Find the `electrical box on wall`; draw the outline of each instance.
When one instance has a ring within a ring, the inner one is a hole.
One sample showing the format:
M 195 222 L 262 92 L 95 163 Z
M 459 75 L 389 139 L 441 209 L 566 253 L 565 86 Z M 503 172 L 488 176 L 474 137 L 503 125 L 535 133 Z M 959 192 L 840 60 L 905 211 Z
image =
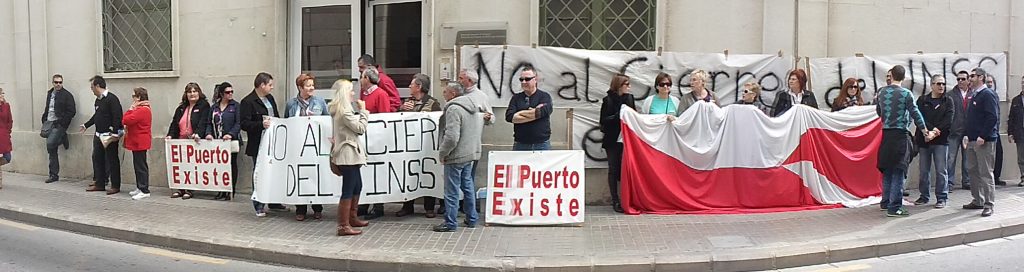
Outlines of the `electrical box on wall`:
M 440 71 L 439 80 L 444 81 L 449 81 L 451 80 L 452 66 L 451 60 L 447 58 L 446 58 L 444 59 L 443 59 L 440 65 Z
M 507 44 L 507 36 L 508 22 L 477 22 L 475 23 L 445 23 L 441 25 L 440 37 L 441 48 L 444 50 L 453 50 L 456 45 L 503 45 Z

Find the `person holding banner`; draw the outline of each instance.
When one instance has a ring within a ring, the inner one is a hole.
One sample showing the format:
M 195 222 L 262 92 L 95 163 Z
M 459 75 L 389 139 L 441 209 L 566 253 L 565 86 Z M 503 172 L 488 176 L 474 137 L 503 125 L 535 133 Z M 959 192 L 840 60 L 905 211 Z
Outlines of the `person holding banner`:
M 677 111 L 681 101 L 678 98 L 671 96 L 672 79 L 671 76 L 666 73 L 659 73 L 655 79 L 656 88 L 657 92 L 656 95 L 649 96 L 642 102 L 638 112 L 645 114 L 663 114 L 668 115 L 669 120 L 673 120 L 679 115 Z
M 151 148 L 152 134 L 152 116 L 150 103 L 148 99 L 148 91 L 142 87 L 135 87 L 132 95 L 133 103 L 123 117 L 122 121 L 126 131 L 125 142 L 125 149 L 132 151 L 133 162 L 136 179 L 136 183 L 137 189 L 129 193 L 133 200 L 140 200 L 150 196 L 149 183 L 149 175 L 147 157 L 147 151 Z
M 273 95 L 271 93 L 274 87 L 273 76 L 265 72 L 261 72 L 254 78 L 254 88 L 252 92 L 242 99 L 239 106 L 239 110 L 241 129 L 246 131 L 249 141 L 246 147 L 246 155 L 250 156 L 254 162 L 253 166 L 255 170 L 255 164 L 258 153 L 263 131 L 270 126 L 270 117 L 280 117 Z M 253 205 L 257 217 L 264 217 L 267 215 L 263 204 L 253 199 Z M 269 209 L 287 211 L 286 207 L 280 204 L 269 204 Z
M 526 65 L 521 71 L 519 80 L 523 91 L 513 95 L 510 100 L 505 115 L 506 121 L 514 124 L 514 141 L 513 150 L 520 151 L 538 151 L 550 149 L 550 116 L 553 111 L 552 97 L 546 92 L 538 89 L 538 75 L 535 68 L 531 65 Z
M 366 162 L 366 153 L 359 145 L 359 136 L 366 133 L 369 112 L 367 111 L 365 102 L 357 99 L 354 107 L 352 102 L 354 98 L 353 84 L 346 80 L 339 80 L 334 83 L 335 97 L 328 106 L 328 109 L 333 121 L 334 134 L 332 139 L 331 158 L 331 170 L 342 177 L 342 193 L 339 200 L 337 231 L 337 236 L 358 235 L 363 232 L 352 227 L 368 227 L 368 222 L 359 220 L 356 214 L 363 183 L 360 169 Z
M 6 100 L 4 90 L 0 87 L 0 154 L 3 154 L 0 158 L 0 168 L 4 165 L 10 163 L 12 156 L 11 152 L 13 148 L 11 137 L 13 122 L 11 111 L 11 105 Z M 0 189 L 2 189 L 3 177 L 3 171 L 0 170 Z
M 807 77 L 806 73 L 803 69 L 797 68 L 789 73 L 787 82 L 789 91 L 777 92 L 772 108 L 772 117 L 776 117 L 781 115 L 790 109 L 794 104 L 802 104 L 817 109 L 818 105 L 812 91 L 806 89 L 807 83 Z
M 865 105 L 862 95 L 862 90 L 858 85 L 857 79 L 852 77 L 845 80 L 842 86 L 842 92 L 834 100 L 832 104 L 832 112 L 837 112 L 849 107 Z
M 920 172 L 919 187 L 920 197 L 915 201 L 915 205 L 923 205 L 929 202 L 931 182 L 930 175 L 934 163 L 936 204 L 935 208 L 940 209 L 945 207 L 948 197 L 947 166 L 948 148 L 948 134 L 951 129 L 955 107 L 952 99 L 945 95 L 946 84 L 943 74 L 936 74 L 931 77 L 932 89 L 928 95 L 919 97 L 916 103 L 923 116 L 925 121 L 937 136 L 930 141 L 925 141 L 923 133 L 916 133 L 914 140 L 919 149 L 919 159 Z
M 619 114 L 622 106 L 626 106 L 635 110 L 635 104 L 634 97 L 630 92 L 630 77 L 620 73 L 613 76 L 609 89 L 605 98 L 603 99 L 600 112 L 600 129 L 604 135 L 602 139 L 602 146 L 606 151 L 608 158 L 608 183 L 611 196 L 613 210 L 618 213 L 625 213 L 620 203 L 619 186 L 621 175 L 623 149 L 623 143 L 619 141 L 622 126 Z M 662 81 L 657 79 L 659 87 L 659 95 L 661 95 Z M 664 101 L 663 105 L 667 105 L 668 101 Z M 646 102 L 652 98 L 651 97 L 644 101 Z M 674 115 L 669 114 L 670 118 Z
M 364 67 L 360 66 L 361 74 L 359 81 L 362 100 L 366 105 L 368 112 L 372 114 L 377 113 L 387 113 L 392 112 L 389 102 L 389 96 L 384 88 L 382 88 L 378 85 L 381 79 L 378 70 L 373 66 Z M 368 205 L 359 206 L 358 214 L 366 214 L 366 219 L 369 220 L 384 216 L 384 208 L 383 203 L 373 204 L 372 210 Z
M 479 115 L 483 114 L 474 101 L 465 95 L 465 89 L 460 85 L 451 83 L 446 86 L 443 95 L 448 102 L 440 119 L 440 138 L 439 159 L 444 166 L 445 186 L 445 204 L 446 210 L 443 223 L 435 226 L 432 231 L 439 232 L 454 232 L 457 228 L 457 220 L 460 192 L 466 201 L 461 201 L 463 210 L 466 214 L 464 225 L 469 228 L 474 228 L 478 218 L 476 207 L 475 181 L 472 172 L 472 161 L 479 160 L 482 150 L 481 142 L 484 120 Z M 523 77 L 535 76 L 535 74 L 528 74 L 524 72 Z M 533 78 L 521 81 L 526 82 Z M 535 90 L 534 94 L 540 93 Z
M 176 109 L 168 130 L 167 139 L 193 139 L 198 141 L 206 136 L 206 126 L 209 121 L 209 114 L 210 106 L 205 95 L 198 84 L 194 82 L 190 82 L 186 86 L 179 105 Z M 193 192 L 189 190 L 180 189 L 171 195 L 171 198 L 189 199 L 193 197 Z
M 911 214 L 902 207 L 904 182 L 911 158 L 911 151 L 913 144 L 910 139 L 909 128 L 911 120 L 920 128 L 925 140 L 930 142 L 935 136 L 935 131 L 929 131 L 922 115 L 914 101 L 913 94 L 907 89 L 900 86 L 905 77 L 905 70 L 903 66 L 897 65 L 887 72 L 887 78 L 891 80 L 891 84 L 882 88 L 877 96 L 876 112 L 881 119 L 883 125 L 882 140 L 879 148 L 877 166 L 883 175 L 881 208 L 887 212 L 887 217 L 905 217 Z
M 717 106 L 719 105 L 714 92 L 706 88 L 706 83 L 709 79 L 709 74 L 705 71 L 701 69 L 697 69 L 690 73 L 690 84 L 691 92 L 683 95 L 676 113 L 681 114 L 687 110 L 691 106 L 699 101 L 707 102 L 715 104 Z
M 414 75 L 409 87 L 411 96 L 404 100 L 400 108 L 400 112 L 433 112 L 441 110 L 440 103 L 434 98 L 429 95 L 431 83 L 429 75 L 418 73 Z M 436 217 L 435 208 L 436 198 L 427 196 L 423 198 L 423 206 L 425 210 L 427 219 Z M 414 213 L 414 204 L 415 200 L 409 200 L 404 203 L 402 209 L 395 213 L 396 217 L 402 217 Z
M 303 73 L 296 78 L 296 86 L 298 89 L 298 95 L 287 102 L 285 113 L 285 118 L 301 116 L 329 115 L 326 102 L 323 98 L 317 97 L 312 94 L 315 89 L 315 79 L 312 75 Z M 298 221 L 305 221 L 307 210 L 307 205 L 296 205 L 296 215 L 295 219 Z M 318 220 L 322 219 L 323 206 L 318 204 L 312 205 L 313 213 L 313 219 Z
M 740 104 L 748 105 L 752 105 L 756 107 L 766 115 L 770 113 L 769 109 L 764 103 L 761 98 L 761 94 L 762 88 L 756 81 L 751 81 L 744 84 Z
M 206 140 L 220 139 L 233 141 L 238 144 L 232 147 L 231 158 L 231 173 L 234 180 L 238 180 L 238 172 L 237 157 L 239 150 L 234 148 L 241 145 L 240 126 L 238 104 L 233 98 L 234 91 L 232 86 L 229 82 L 224 82 L 215 86 L 215 91 L 213 99 L 214 105 L 211 106 L 211 118 L 206 128 Z M 217 200 L 230 201 L 235 193 L 235 186 L 238 182 L 231 182 L 232 189 L 231 193 L 221 192 L 213 199 Z

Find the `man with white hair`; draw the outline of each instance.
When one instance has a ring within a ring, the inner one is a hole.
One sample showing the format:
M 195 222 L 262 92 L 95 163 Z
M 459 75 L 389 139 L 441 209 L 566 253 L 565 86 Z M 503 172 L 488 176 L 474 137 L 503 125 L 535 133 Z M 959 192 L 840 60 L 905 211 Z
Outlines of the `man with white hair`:
M 439 160 L 444 165 L 445 189 L 445 211 L 444 223 L 437 225 L 432 230 L 436 232 L 452 232 L 458 228 L 457 220 L 460 192 L 465 201 L 461 201 L 466 215 L 464 226 L 474 228 L 478 219 L 475 207 L 475 185 L 472 175 L 472 167 L 473 161 L 479 160 L 481 153 L 481 139 L 483 126 L 483 119 L 479 116 L 481 112 L 476 103 L 466 95 L 463 87 L 457 84 L 451 83 L 445 88 L 443 95 L 448 102 L 444 108 L 444 112 L 439 122 L 440 134 Z

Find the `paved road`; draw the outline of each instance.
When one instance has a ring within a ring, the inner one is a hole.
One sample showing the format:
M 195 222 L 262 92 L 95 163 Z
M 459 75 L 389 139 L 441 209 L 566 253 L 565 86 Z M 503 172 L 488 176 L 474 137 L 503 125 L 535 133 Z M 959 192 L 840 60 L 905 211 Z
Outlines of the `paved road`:
M 984 241 L 971 244 L 885 257 L 859 260 L 832 264 L 820 265 L 780 270 L 788 272 L 805 272 L 809 271 L 826 272 L 873 271 L 918 271 L 925 272 L 948 271 L 1024 271 L 1024 234 L 1005 238 Z
M 0 271 L 158 271 L 314 271 L 308 270 L 196 255 L 120 242 L 113 241 L 72 233 L 48 229 L 6 220 L 0 218 Z

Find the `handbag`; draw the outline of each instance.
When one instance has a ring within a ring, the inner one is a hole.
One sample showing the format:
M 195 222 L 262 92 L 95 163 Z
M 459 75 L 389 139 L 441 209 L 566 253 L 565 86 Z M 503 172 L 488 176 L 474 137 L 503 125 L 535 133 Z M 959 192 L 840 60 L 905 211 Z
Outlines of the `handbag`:
M 337 176 L 342 176 L 341 166 L 333 163 L 330 163 L 330 168 L 331 172 Z
M 44 138 L 48 138 L 50 133 L 54 126 L 54 122 L 50 121 L 46 121 L 48 122 L 44 122 L 42 127 L 40 131 L 40 137 Z

